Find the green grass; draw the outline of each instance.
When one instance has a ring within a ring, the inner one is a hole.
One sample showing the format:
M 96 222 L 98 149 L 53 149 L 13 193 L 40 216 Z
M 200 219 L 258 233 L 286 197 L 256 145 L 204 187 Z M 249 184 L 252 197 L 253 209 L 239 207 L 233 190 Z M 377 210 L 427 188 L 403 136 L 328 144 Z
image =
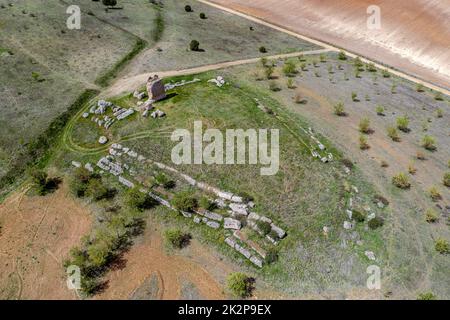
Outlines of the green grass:
M 144 119 L 137 115 L 135 120 L 127 119 L 111 126 L 112 142 L 118 142 L 131 147 L 148 158 L 174 166 L 182 172 L 222 189 L 237 193 L 244 191 L 254 197 L 256 205 L 255 211 L 270 217 L 288 231 L 288 237 L 280 242 L 280 261 L 259 271 L 223 243 L 224 236 L 223 231 L 216 231 L 204 226 L 199 226 L 175 213 L 169 213 L 160 218 L 169 225 L 184 226 L 203 242 L 215 247 L 233 261 L 259 275 L 278 289 L 295 294 L 309 288 L 317 290 L 324 286 L 332 286 L 344 281 L 350 283 L 366 271 L 364 267 L 368 262 L 363 250 L 373 250 L 382 262 L 384 258 L 384 245 L 381 239 L 381 230 L 370 231 L 361 226 L 357 229 L 365 245 L 361 247 L 350 241 L 346 248 L 341 248 L 343 222 L 346 218 L 345 204 L 350 196 L 343 191 L 343 182 L 340 177 L 341 165 L 337 161 L 326 165 L 312 157 L 308 148 L 311 143 L 310 138 L 300 128 L 308 128 L 308 123 L 298 115 L 286 110 L 281 104 L 264 91 L 236 79 L 226 79 L 233 83 L 220 88 L 205 82 L 218 74 L 210 72 L 205 74 L 173 78 L 165 81 L 189 80 L 195 77 L 201 78 L 201 82 L 178 88 L 173 91 L 176 95 L 169 99 L 156 103 L 155 107 L 166 112 L 167 117 L 160 119 Z M 177 128 L 191 129 L 195 120 L 202 120 L 205 127 L 218 129 L 222 131 L 228 128 L 278 128 L 280 132 L 280 170 L 278 174 L 267 177 L 259 176 L 259 165 L 184 165 L 178 166 L 171 164 L 170 153 L 174 144 L 170 139 L 171 132 Z M 348 180 L 362 191 L 355 202 L 370 203 L 376 192 L 364 179 L 359 171 L 355 170 Z M 324 266 L 340 263 L 345 264 L 347 259 L 352 261 L 352 274 L 344 276 L 339 270 L 334 270 L 329 274 L 323 273 Z M 126 95 L 112 99 L 117 104 L 127 106 L 135 104 L 134 98 Z M 320 140 L 338 160 L 341 156 L 331 143 L 319 136 Z M 265 113 L 256 106 L 255 98 L 276 112 L 276 116 Z M 322 230 L 324 225 L 331 226 L 333 231 L 328 239 L 323 239 Z M 134 138 L 139 132 L 149 132 L 144 137 Z M 80 119 L 74 130 L 86 119 Z M 66 157 L 65 163 L 69 163 L 70 157 Z M 302 254 L 307 254 L 309 258 L 302 258 Z

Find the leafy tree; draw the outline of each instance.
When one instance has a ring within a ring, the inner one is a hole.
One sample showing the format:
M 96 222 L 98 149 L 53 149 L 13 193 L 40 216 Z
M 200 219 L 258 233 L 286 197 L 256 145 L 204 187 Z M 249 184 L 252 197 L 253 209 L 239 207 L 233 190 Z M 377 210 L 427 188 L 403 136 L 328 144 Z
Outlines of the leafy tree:
M 269 234 L 272 228 L 271 227 L 270 223 L 266 221 L 258 220 L 256 223 L 257 226 L 260 231 L 265 235 Z
M 197 199 L 188 191 L 184 191 L 176 194 L 175 195 L 172 200 L 172 204 L 173 204 L 175 208 L 182 211 L 191 212 L 197 208 L 198 202 L 197 204 Z
M 201 50 L 199 48 L 200 44 L 199 41 L 195 40 L 192 40 L 190 43 L 190 50 L 193 51 L 197 51 Z
M 186 5 L 185 7 L 185 11 L 188 12 L 192 12 L 193 11 L 191 6 L 190 5 Z
M 113 7 L 117 5 L 117 0 L 102 0 L 103 5 L 111 7 Z
M 147 209 L 151 209 L 153 207 L 157 205 L 157 202 L 149 195 L 140 191 L 138 187 L 136 187 L 127 191 L 125 199 L 127 205 L 128 207 L 136 209 L 140 211 L 143 211 Z
M 166 242 L 170 244 L 173 248 L 177 249 L 181 249 L 187 245 L 189 244 L 191 238 L 190 234 L 184 233 L 179 229 L 168 229 L 170 230 L 166 230 L 164 234 Z
M 206 14 L 202 12 L 203 13 L 200 13 L 199 17 L 202 19 L 207 19 Z
M 110 195 L 110 191 L 107 189 L 99 178 L 95 178 L 97 179 L 90 179 L 87 185 L 86 194 L 87 195 L 91 197 L 95 200 L 97 201 L 108 198 Z
M 368 222 L 368 225 L 370 229 L 374 230 L 383 226 L 384 225 L 384 221 L 383 218 L 379 217 L 376 217 L 372 219 Z
M 267 53 L 267 51 L 266 47 L 262 46 L 259 48 L 260 53 Z

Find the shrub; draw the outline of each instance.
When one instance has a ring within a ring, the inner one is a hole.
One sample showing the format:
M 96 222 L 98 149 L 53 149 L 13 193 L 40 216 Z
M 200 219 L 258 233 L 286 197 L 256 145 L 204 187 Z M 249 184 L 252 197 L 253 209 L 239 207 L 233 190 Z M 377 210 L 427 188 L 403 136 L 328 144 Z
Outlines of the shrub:
M 256 223 L 256 224 L 258 228 L 263 234 L 264 236 L 270 233 L 272 229 L 270 223 L 269 223 L 266 221 L 258 220 Z
M 430 208 L 430 209 L 427 210 L 425 214 L 425 218 L 426 222 L 431 223 L 433 223 L 437 221 L 438 220 L 438 216 L 435 210 Z
M 362 150 L 366 150 L 370 148 L 369 143 L 368 145 L 367 137 L 363 135 L 360 135 L 359 140 L 360 149 Z
M 272 78 L 274 71 L 274 67 L 270 65 L 271 66 L 267 66 L 265 69 L 265 74 L 267 79 L 272 79 Z
M 443 183 L 446 187 L 450 187 L 450 172 L 446 172 L 448 173 L 445 173 L 443 179 Z
M 197 51 L 201 50 L 199 48 L 200 44 L 199 41 L 195 40 L 193 40 L 190 42 L 190 46 L 189 46 L 191 51 Z
M 423 152 L 418 151 L 416 154 L 416 158 L 419 160 L 426 160 L 426 158 Z
M 436 141 L 435 140 L 432 136 L 426 135 L 425 135 L 422 140 L 422 146 L 426 149 L 430 151 L 434 151 L 437 149 L 436 145 Z
M 197 199 L 188 191 L 184 191 L 176 194 L 175 195 L 172 200 L 172 204 L 173 204 L 175 208 L 182 211 L 191 212 L 196 209 L 197 205 Z
M 283 66 L 283 73 L 287 76 L 292 76 L 296 74 L 297 72 L 296 65 L 293 61 L 289 60 L 285 62 Z
M 432 200 L 434 201 L 438 201 L 442 199 L 442 196 L 438 189 L 435 187 L 431 187 L 429 190 L 429 194 Z
M 131 208 L 138 209 L 136 210 L 143 211 L 149 209 L 157 205 L 157 202 L 151 197 L 147 193 L 143 193 L 138 190 L 140 189 L 136 187 L 131 189 L 127 191 L 125 199 L 127 205 Z
M 61 181 L 60 178 L 54 177 L 56 178 L 49 178 L 47 173 L 45 171 L 39 170 L 32 170 L 30 174 L 32 179 L 32 181 L 36 188 L 38 194 L 42 196 L 52 192 L 56 189 L 57 189 L 58 185 Z
M 86 191 L 86 195 L 87 195 L 93 198 L 93 200 L 98 201 L 112 197 L 111 196 L 111 191 L 106 188 L 102 182 L 101 178 L 96 178 L 94 179 L 90 179 L 87 185 Z
M 373 230 L 374 230 L 383 226 L 384 224 L 384 219 L 380 217 L 376 216 L 378 217 L 375 217 L 368 222 L 368 227 Z
M 377 115 L 382 116 L 384 116 L 385 108 L 383 106 L 379 105 L 376 107 L 376 111 Z
M 304 99 L 303 99 L 302 95 L 298 92 L 297 92 L 294 97 L 294 99 L 295 103 L 300 104 L 305 104 L 307 101 Z
M 227 286 L 230 291 L 235 297 L 244 298 L 251 296 L 253 289 L 254 279 L 249 277 L 243 273 L 238 272 L 232 273 L 227 277 Z
M 436 296 L 431 292 L 425 292 L 420 294 L 419 294 L 417 298 L 417 300 L 436 300 Z
M 370 119 L 368 118 L 362 118 L 359 124 L 359 130 L 361 133 L 368 134 L 371 132 L 370 123 Z
M 166 189 L 171 189 L 175 187 L 175 183 L 174 181 L 169 179 L 164 173 L 160 172 L 155 177 L 155 182 Z
M 351 170 L 352 168 L 353 170 L 354 165 L 352 161 L 346 158 L 344 158 L 339 161 L 346 167 Z
M 375 63 L 370 63 L 366 65 L 366 70 L 368 70 L 370 72 L 377 72 L 377 70 L 374 64 Z
M 402 131 L 406 133 L 410 131 L 409 126 L 409 119 L 405 116 L 403 117 L 398 117 L 397 120 L 397 128 Z
M 388 127 L 387 129 L 387 133 L 388 135 L 393 141 L 398 142 L 400 141 L 400 138 L 398 133 L 397 128 L 393 127 Z
M 204 196 L 200 198 L 199 205 L 202 208 L 210 211 L 215 209 L 216 207 L 215 203 L 209 200 L 207 197 Z
M 193 11 L 191 6 L 190 5 L 186 5 L 184 8 L 186 12 L 192 12 Z
M 437 92 L 435 95 L 435 100 L 439 101 L 443 101 L 444 99 L 441 92 Z
M 290 89 L 295 89 L 296 87 L 293 79 L 292 78 L 288 78 L 290 79 L 287 79 L 287 87 Z
M 411 185 L 409 181 L 408 176 L 404 173 L 400 173 L 398 174 L 392 178 L 392 183 L 396 186 L 401 189 L 409 189 Z
M 362 212 L 358 210 L 353 210 L 352 214 L 352 218 L 357 222 L 364 222 L 366 218 L 366 215 Z
M 343 61 L 348 59 L 347 58 L 347 57 L 344 51 L 340 51 L 338 55 L 338 59 Z
M 270 247 L 266 252 L 265 262 L 268 264 L 269 264 L 273 263 L 277 261 L 279 257 L 277 248 L 273 247 Z
M 450 247 L 449 243 L 446 239 L 440 238 L 438 238 L 435 242 L 435 249 L 438 253 L 443 254 L 449 254 L 450 252 Z
M 266 57 L 261 57 L 260 62 L 262 66 L 263 67 L 267 67 L 267 63 L 268 61 Z
M 334 113 L 338 116 L 346 116 L 345 107 L 343 103 L 341 102 L 337 103 L 334 107 Z
M 262 46 L 259 48 L 259 52 L 262 53 L 267 53 L 267 51 L 266 47 Z
M 381 162 L 381 167 L 384 168 L 385 168 L 389 167 L 389 165 L 387 161 L 383 160 Z
M 382 69 L 382 76 L 385 78 L 390 78 L 391 76 L 391 75 L 388 70 L 384 69 L 383 71 Z
M 281 89 L 277 82 L 275 81 L 271 81 L 269 84 L 269 89 L 274 92 L 282 91 L 281 90 Z
M 408 166 L 408 172 L 412 175 L 413 175 L 417 172 L 417 168 L 414 165 L 414 163 L 410 163 Z
M 424 85 L 422 84 L 417 84 L 416 87 L 416 91 L 419 92 L 424 92 Z
M 202 19 L 207 19 L 206 14 L 202 12 L 203 13 L 200 13 L 199 17 Z
M 443 110 L 439 108 L 438 110 L 437 108 L 436 115 L 438 118 L 442 118 L 443 116 Z
M 357 102 L 359 101 L 357 94 L 358 93 L 353 92 L 351 93 L 352 101 Z
M 164 237 L 167 243 L 176 249 L 181 249 L 189 244 L 189 243 L 191 239 L 191 235 L 183 232 L 179 229 L 169 229 L 164 232 Z

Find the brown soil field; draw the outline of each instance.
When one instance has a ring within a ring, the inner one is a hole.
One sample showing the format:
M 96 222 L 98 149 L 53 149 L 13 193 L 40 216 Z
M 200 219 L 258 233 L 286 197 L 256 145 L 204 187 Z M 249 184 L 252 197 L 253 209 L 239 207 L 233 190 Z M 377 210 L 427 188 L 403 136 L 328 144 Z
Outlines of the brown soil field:
M 410 74 L 444 87 L 450 88 L 450 23 L 450 6 L 448 0 L 403 0 L 399 1 L 379 0 L 307 0 L 303 1 L 289 0 L 284 1 L 268 0 L 251 0 L 243 2 L 236 0 L 211 0 L 213 2 L 299 33 L 303 35 L 329 43 L 401 70 Z M 381 9 L 381 30 L 368 30 L 367 25 L 367 8 L 371 5 L 378 5 Z
M 77 295 L 72 291 L 68 291 L 66 284 L 63 263 L 68 254 L 70 249 L 78 244 L 81 237 L 89 232 L 91 225 L 89 210 L 73 200 L 69 194 L 66 186 L 62 185 L 55 193 L 44 197 L 28 196 L 26 188 L 13 194 L 0 205 L 0 220 L 1 224 L 0 239 L 0 299 L 76 299 Z

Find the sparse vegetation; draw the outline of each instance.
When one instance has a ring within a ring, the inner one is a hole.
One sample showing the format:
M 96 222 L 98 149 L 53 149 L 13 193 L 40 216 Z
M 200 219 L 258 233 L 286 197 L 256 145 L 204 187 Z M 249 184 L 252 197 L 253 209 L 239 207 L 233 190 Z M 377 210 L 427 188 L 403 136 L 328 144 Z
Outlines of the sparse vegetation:
M 431 292 L 425 292 L 423 293 L 422 293 L 418 295 L 417 300 L 436 300 L 437 297 Z
M 334 114 L 338 116 L 345 116 L 347 115 L 345 111 L 345 107 L 343 103 L 341 102 L 337 103 L 334 107 Z
M 435 240 L 435 249 L 438 253 L 443 254 L 449 254 L 450 252 L 450 247 L 449 243 L 446 239 L 440 238 L 439 238 Z
M 438 219 L 438 215 L 434 209 L 431 208 L 427 210 L 425 214 L 425 218 L 426 222 L 431 223 L 433 223 L 437 221 Z
M 139 188 L 135 187 L 127 191 L 126 194 L 125 201 L 128 206 L 128 207 L 142 211 L 149 209 L 157 205 L 157 202 L 149 195 L 140 191 Z
M 271 224 L 266 221 L 258 220 L 256 224 L 258 228 L 262 233 L 264 236 L 270 233 L 271 229 Z
M 61 181 L 59 178 L 49 178 L 47 173 L 45 171 L 41 170 L 33 169 L 30 175 L 33 183 L 36 188 L 38 194 L 42 196 L 43 196 L 54 191 L 58 186 Z
M 383 106 L 379 105 L 376 107 L 376 111 L 377 115 L 382 116 L 386 115 L 385 114 L 384 111 L 385 113 L 385 108 Z
M 356 220 L 355 221 L 360 223 L 365 221 L 366 217 L 366 214 L 361 211 L 357 210 L 353 210 L 352 215 L 352 219 Z
M 436 142 L 434 138 L 435 137 L 433 137 L 429 135 L 425 135 L 422 140 L 422 146 L 426 149 L 430 151 L 434 151 L 438 148 L 436 146 Z
M 359 102 L 358 96 L 356 92 L 353 92 L 351 93 L 352 101 L 357 102 Z
M 402 131 L 406 133 L 410 131 L 409 126 L 409 121 L 408 117 L 404 116 L 402 117 L 398 117 L 397 120 L 397 128 Z
M 359 126 L 359 130 L 361 133 L 368 134 L 372 132 L 372 129 L 370 127 L 370 119 L 368 118 L 364 118 L 360 120 Z
M 436 201 L 440 201 L 442 198 L 442 196 L 438 188 L 433 186 L 429 190 L 429 194 L 432 200 L 436 202 Z
M 338 55 L 339 60 L 343 60 L 341 61 L 347 60 L 347 57 L 344 51 L 340 51 Z
M 442 101 L 444 100 L 443 96 L 441 92 L 436 92 L 434 98 L 436 101 Z
M 401 172 L 393 177 L 392 179 L 392 183 L 396 186 L 401 189 L 409 189 L 411 186 L 408 176 L 404 173 Z
M 446 172 L 448 173 L 445 173 L 443 179 L 443 183 L 446 187 L 450 187 L 450 172 Z
M 370 145 L 368 143 L 367 137 L 363 135 L 360 135 L 359 138 L 359 145 L 361 150 L 366 150 L 370 148 Z
M 282 71 L 286 76 L 290 77 L 294 76 L 297 72 L 297 68 L 295 62 L 291 60 L 289 60 L 284 63 Z
M 392 126 L 387 128 L 387 134 L 392 140 L 396 142 L 400 142 L 400 140 L 401 140 L 397 130 L 398 129 Z

